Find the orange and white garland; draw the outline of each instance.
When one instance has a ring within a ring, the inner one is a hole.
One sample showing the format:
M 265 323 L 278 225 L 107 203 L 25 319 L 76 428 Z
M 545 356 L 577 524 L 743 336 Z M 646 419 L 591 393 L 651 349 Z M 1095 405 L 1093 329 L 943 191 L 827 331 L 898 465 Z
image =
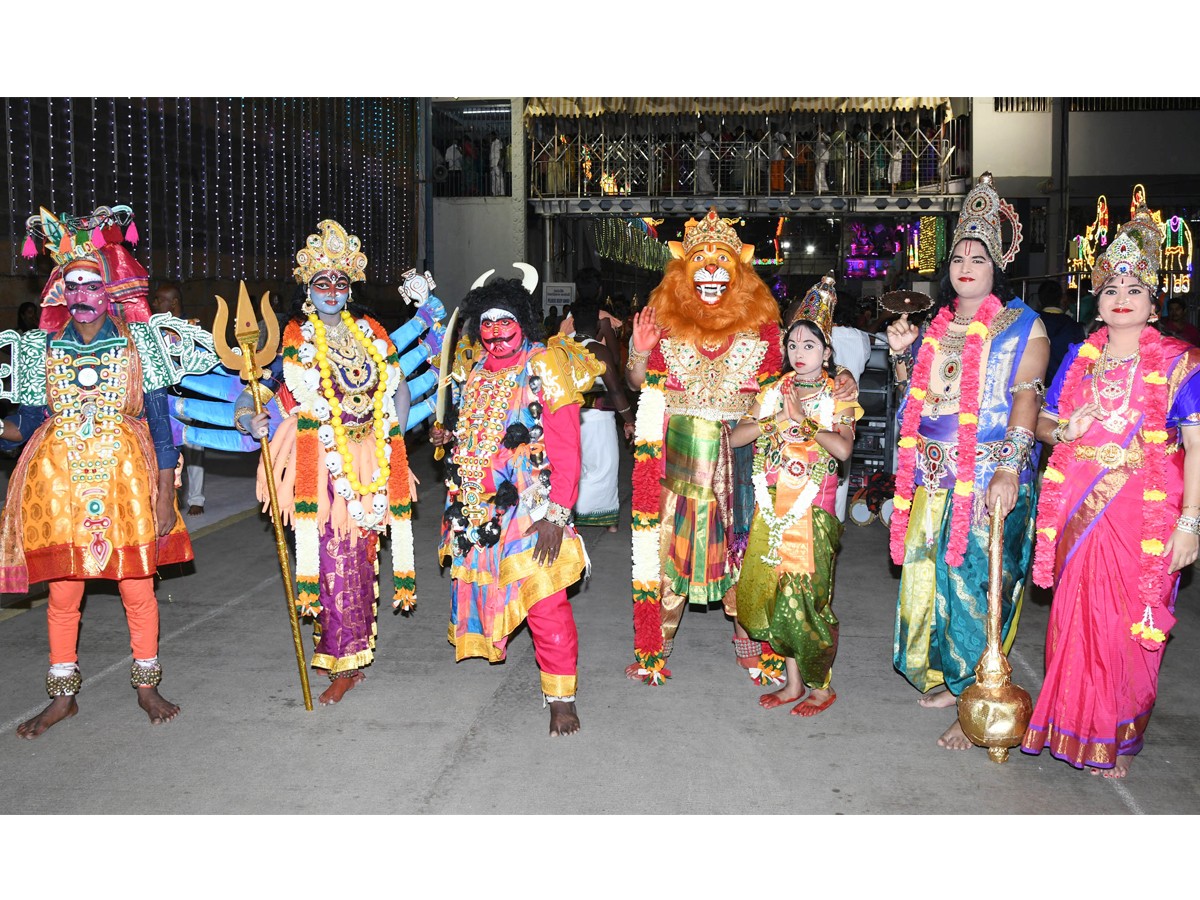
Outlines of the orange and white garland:
M 296 546 L 297 603 L 304 615 L 319 611 L 319 572 L 318 473 L 324 458 L 334 480 L 335 492 L 346 502 L 347 512 L 363 533 L 391 528 L 393 563 L 393 605 L 407 611 L 415 606 L 415 574 L 408 465 L 404 440 L 404 426 L 395 415 L 394 396 L 403 377 L 396 349 L 380 324 L 367 317 L 356 320 L 343 309 L 342 321 L 375 365 L 379 380 L 372 396 L 373 430 L 377 468 L 369 482 L 363 485 L 351 456 L 338 400 L 334 392 L 325 325 L 314 315 L 301 325 L 291 323 L 284 334 L 283 377 L 297 405 L 294 526 Z

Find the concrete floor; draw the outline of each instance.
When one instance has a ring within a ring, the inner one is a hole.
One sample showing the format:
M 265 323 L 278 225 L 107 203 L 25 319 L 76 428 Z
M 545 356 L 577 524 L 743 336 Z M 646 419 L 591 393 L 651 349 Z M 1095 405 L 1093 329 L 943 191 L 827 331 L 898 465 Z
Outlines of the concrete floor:
M 756 688 L 733 663 L 730 624 L 718 613 L 686 612 L 670 665 L 674 676 L 664 688 L 648 688 L 623 677 L 631 655 L 628 512 L 617 535 L 585 529 L 594 577 L 573 599 L 581 643 L 579 708 L 583 731 L 568 739 L 549 739 L 528 632 L 515 635 L 505 664 L 471 660 L 456 664 L 446 638 L 448 580 L 439 573 L 434 554 L 441 497 L 427 445 L 415 442 L 410 453 L 424 486 L 415 527 L 420 606 L 413 617 L 395 616 L 386 602 L 380 615 L 377 657 L 365 681 L 337 706 L 304 711 L 271 528 L 252 506 L 251 459 L 210 456 L 207 514 L 195 524 L 195 567 L 165 574 L 159 587 L 165 695 L 183 707 L 176 722 L 151 728 L 128 685 L 128 637 L 116 591 L 97 586 L 88 593 L 80 644 L 84 684 L 79 714 L 32 742 L 17 739 L 15 726 L 45 706 L 45 601 L 7 598 L 0 614 L 0 657 L 6 661 L 9 689 L 0 695 L 0 813 L 301 814 L 335 813 L 824 814 L 1103 814 L 1200 812 L 1200 717 L 1186 672 L 1199 661 L 1200 633 L 1194 577 L 1179 597 L 1179 621 L 1164 658 L 1159 699 L 1144 749 L 1126 782 L 1091 777 L 1049 757 L 1013 753 L 1008 764 L 995 765 L 982 750 L 949 753 L 933 743 L 954 713 L 917 707 L 918 694 L 891 668 L 891 643 L 897 579 L 888 566 L 885 527 L 848 525 L 837 573 L 835 607 L 843 625 L 834 681 L 839 700 L 813 720 L 758 708 Z M 1015 681 L 1037 696 L 1048 605 L 1027 602 L 1012 655 Z M 327 683 L 313 675 L 313 698 Z M 339 766 L 335 780 L 323 775 L 330 763 Z

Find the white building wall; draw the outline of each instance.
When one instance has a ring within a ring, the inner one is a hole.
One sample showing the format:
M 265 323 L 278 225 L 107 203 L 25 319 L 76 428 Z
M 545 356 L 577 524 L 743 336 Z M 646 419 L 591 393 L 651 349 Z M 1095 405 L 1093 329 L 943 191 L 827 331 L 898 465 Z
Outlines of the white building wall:
M 1068 164 L 1070 178 L 1130 178 L 1130 187 L 1140 179 L 1176 174 L 1193 175 L 1197 172 L 1192 149 L 1200 139 L 1200 112 L 1074 112 L 1068 118 Z M 989 170 L 999 179 L 1031 179 L 1030 184 L 1050 178 L 1052 170 L 1052 113 L 994 113 L 993 97 L 975 97 L 972 106 L 973 153 L 971 166 L 975 177 Z
M 972 167 L 973 179 L 989 170 L 997 179 L 1014 178 L 1049 178 L 1051 173 L 1052 117 L 1050 113 L 995 113 L 993 97 L 974 97 L 972 105 Z
M 433 272 L 437 285 L 436 293 L 449 310 L 457 306 L 478 276 L 489 269 L 496 269 L 496 277 L 519 278 L 522 272 L 511 267 L 513 262 L 527 262 L 526 205 L 527 200 L 526 145 L 522 118 L 524 98 L 510 98 L 512 105 L 512 128 L 509 139 L 512 143 L 512 197 L 432 197 L 432 220 Z

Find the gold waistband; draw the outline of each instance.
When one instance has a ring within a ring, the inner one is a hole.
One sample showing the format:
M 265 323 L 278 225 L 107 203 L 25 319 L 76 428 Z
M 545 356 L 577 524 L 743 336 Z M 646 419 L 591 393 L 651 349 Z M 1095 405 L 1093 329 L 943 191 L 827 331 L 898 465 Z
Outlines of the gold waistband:
M 1074 448 L 1075 459 L 1086 460 L 1095 460 L 1099 465 L 1110 469 L 1125 466 L 1135 470 L 1143 465 L 1144 451 L 1139 447 L 1124 448 L 1112 441 L 1098 447 L 1089 445 L 1081 445 Z

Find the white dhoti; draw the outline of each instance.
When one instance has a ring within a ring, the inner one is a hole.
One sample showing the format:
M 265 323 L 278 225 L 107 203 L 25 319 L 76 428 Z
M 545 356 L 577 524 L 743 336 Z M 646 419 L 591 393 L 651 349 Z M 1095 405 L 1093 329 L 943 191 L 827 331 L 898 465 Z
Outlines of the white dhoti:
M 580 416 L 581 469 L 578 496 L 575 506 L 575 524 L 586 526 L 615 526 L 618 521 L 619 507 L 618 490 L 619 444 L 615 423 L 615 412 L 606 410 L 582 409 Z

